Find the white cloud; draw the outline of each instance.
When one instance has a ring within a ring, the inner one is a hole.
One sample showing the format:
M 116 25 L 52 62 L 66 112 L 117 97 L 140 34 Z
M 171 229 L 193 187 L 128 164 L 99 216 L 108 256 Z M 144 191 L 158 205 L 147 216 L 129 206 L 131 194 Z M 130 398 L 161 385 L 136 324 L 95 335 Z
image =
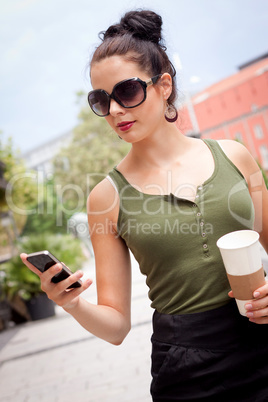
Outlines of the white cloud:
M 198 76 L 194 76 L 196 75 L 190 77 L 190 83 L 195 84 L 195 83 L 199 83 L 201 80 L 202 79 Z
M 174 63 L 175 68 L 178 70 L 182 70 L 183 67 L 182 66 L 181 60 L 179 55 L 178 53 L 174 53 L 173 57 Z

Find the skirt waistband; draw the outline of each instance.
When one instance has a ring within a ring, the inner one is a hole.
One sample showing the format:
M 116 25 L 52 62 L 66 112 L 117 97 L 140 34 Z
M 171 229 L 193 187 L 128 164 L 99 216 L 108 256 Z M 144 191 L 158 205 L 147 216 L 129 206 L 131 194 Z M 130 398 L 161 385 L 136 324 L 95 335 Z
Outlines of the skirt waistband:
M 216 349 L 223 349 L 233 347 L 244 340 L 247 341 L 256 336 L 263 335 L 264 328 L 256 328 L 264 326 L 249 322 L 248 318 L 241 316 L 238 311 L 235 301 L 234 300 L 219 308 L 199 313 L 176 315 L 163 314 L 155 311 L 153 315 L 153 333 L 152 340 L 170 344 L 201 348 Z M 266 325 L 265 331 L 267 336 L 268 325 Z

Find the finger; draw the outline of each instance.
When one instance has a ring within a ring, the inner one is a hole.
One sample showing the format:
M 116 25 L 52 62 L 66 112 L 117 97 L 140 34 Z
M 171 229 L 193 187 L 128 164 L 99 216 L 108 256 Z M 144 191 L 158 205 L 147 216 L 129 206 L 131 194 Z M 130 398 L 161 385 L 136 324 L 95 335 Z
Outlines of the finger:
M 58 292 L 71 291 L 68 288 L 76 282 L 83 277 L 84 273 L 82 271 L 78 270 L 67 278 L 55 284 L 57 286 L 57 290 Z M 78 289 L 80 289 L 79 287 Z
M 260 287 L 253 292 L 254 299 L 255 298 L 262 298 L 268 295 L 268 282 L 266 282 L 266 284 L 261 287 Z
M 21 258 L 23 263 L 33 272 L 40 277 L 41 277 L 41 272 L 27 260 L 27 256 L 29 256 L 25 253 L 21 253 L 20 255 L 20 259 Z
M 249 321 L 256 324 L 268 324 L 268 317 L 262 317 L 258 318 L 250 318 Z
M 245 307 L 246 307 L 247 310 L 257 310 L 266 308 L 268 305 L 268 296 L 265 296 L 265 297 L 257 299 L 252 299 L 249 304 L 248 302 Z
M 234 298 L 233 291 L 231 290 L 228 294 L 229 297 Z
M 248 311 L 246 313 L 247 317 L 252 318 L 266 318 L 264 317 L 268 318 L 268 307 L 258 310 Z
M 84 291 L 90 287 L 93 281 L 90 279 L 85 280 L 87 281 L 82 282 L 82 283 L 81 287 L 77 288 L 66 289 L 65 295 L 68 295 L 69 298 L 69 294 L 72 294 L 72 298 L 73 298 L 79 295 Z
M 83 276 L 83 274 L 81 271 L 74 274 L 68 278 L 64 280 L 57 283 L 53 283 L 50 279 L 49 282 L 42 280 L 41 285 L 42 290 L 47 293 L 48 297 L 54 301 L 57 304 L 61 306 L 64 304 L 66 294 L 72 294 L 68 300 L 72 300 L 73 299 L 85 290 L 92 284 L 92 280 L 89 279 L 82 283 L 79 288 L 67 288 Z
M 51 283 L 52 278 L 62 270 L 62 265 L 59 263 L 57 263 L 45 271 L 43 273 L 41 278 L 44 283 L 47 282 Z
M 257 301 L 252 300 L 250 303 L 245 304 L 246 313 L 247 317 L 251 318 L 254 317 L 268 316 L 268 297 L 266 297 Z

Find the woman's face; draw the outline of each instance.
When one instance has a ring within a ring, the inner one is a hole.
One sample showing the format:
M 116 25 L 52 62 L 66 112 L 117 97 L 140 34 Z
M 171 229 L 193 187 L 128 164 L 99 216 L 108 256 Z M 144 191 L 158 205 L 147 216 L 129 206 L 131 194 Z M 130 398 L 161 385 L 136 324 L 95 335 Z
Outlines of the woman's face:
M 110 106 L 110 114 L 105 117 L 108 123 L 119 136 L 126 141 L 132 143 L 139 141 L 149 136 L 157 130 L 163 129 L 162 125 L 166 123 L 164 116 L 166 105 L 166 100 L 170 94 L 166 94 L 166 87 L 161 84 L 161 77 L 156 84 L 148 86 L 146 90 L 147 92 L 146 100 L 138 106 L 133 108 L 125 108 L 118 104 L 115 100 L 111 99 Z M 137 77 L 144 81 L 153 78 L 147 73 L 141 70 L 138 64 L 127 60 L 121 56 L 113 56 L 104 59 L 92 65 L 91 70 L 91 80 L 93 89 L 102 89 L 111 94 L 114 86 L 119 82 L 126 79 Z

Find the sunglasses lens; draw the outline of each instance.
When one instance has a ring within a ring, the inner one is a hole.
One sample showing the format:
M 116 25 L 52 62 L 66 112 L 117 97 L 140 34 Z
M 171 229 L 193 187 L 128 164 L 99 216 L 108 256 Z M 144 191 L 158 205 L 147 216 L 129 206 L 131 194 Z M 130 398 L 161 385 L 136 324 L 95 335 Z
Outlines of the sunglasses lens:
M 122 82 L 116 85 L 113 90 L 111 95 L 102 89 L 91 91 L 88 96 L 88 102 L 90 106 L 94 113 L 101 117 L 109 115 L 110 102 L 110 98 L 114 99 L 118 103 L 125 108 L 129 108 L 137 106 L 145 100 L 146 96 L 146 86 L 147 85 L 143 86 L 143 82 L 137 79 L 130 79 Z
M 101 90 L 95 90 L 97 91 L 92 91 L 88 96 L 88 102 L 93 112 L 99 116 L 104 116 L 108 114 L 109 110 L 109 97 L 105 91 Z
M 126 107 L 132 107 L 136 106 L 145 100 L 145 92 L 143 88 L 143 87 L 139 81 L 132 80 L 128 80 L 128 81 L 123 82 L 115 87 L 114 90 L 114 96 L 118 99 L 119 99 L 123 106 Z

